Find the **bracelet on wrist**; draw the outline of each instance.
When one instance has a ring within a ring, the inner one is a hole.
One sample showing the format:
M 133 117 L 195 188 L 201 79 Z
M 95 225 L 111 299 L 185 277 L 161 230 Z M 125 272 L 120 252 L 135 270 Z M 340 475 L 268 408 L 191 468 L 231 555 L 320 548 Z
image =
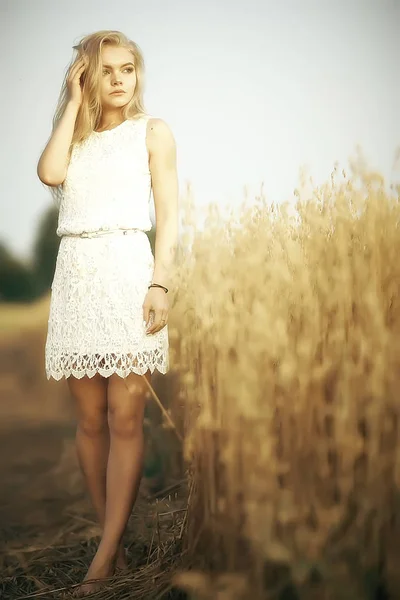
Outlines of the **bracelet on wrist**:
M 152 283 L 152 284 L 148 286 L 148 290 L 149 289 L 152 287 L 157 287 L 162 288 L 165 292 L 166 293 L 168 292 L 168 288 L 167 288 L 164 286 L 156 283 Z

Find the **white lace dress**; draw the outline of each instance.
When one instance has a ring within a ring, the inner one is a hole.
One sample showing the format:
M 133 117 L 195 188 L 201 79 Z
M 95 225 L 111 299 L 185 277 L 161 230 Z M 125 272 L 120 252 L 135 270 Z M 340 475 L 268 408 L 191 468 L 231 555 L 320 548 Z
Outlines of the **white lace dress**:
M 114 373 L 124 378 L 131 372 L 143 374 L 148 370 L 165 373 L 169 370 L 168 349 L 168 325 L 153 335 L 147 335 L 142 305 L 154 272 L 154 259 L 146 232 L 151 229 L 149 206 L 151 183 L 146 144 L 147 124 L 150 114 L 135 120 L 127 120 L 113 129 L 101 132 L 94 132 L 82 143 L 74 146 L 66 178 L 62 186 L 57 233 L 61 238 L 52 288 L 45 353 L 45 366 L 47 378 L 59 379 L 72 375 L 78 378 L 85 376 L 92 377 L 97 373 L 107 377 Z

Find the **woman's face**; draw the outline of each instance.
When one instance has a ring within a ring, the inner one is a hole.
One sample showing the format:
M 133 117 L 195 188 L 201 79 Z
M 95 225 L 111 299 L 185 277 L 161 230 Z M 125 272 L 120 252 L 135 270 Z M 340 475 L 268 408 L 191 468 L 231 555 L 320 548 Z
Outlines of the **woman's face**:
M 125 48 L 108 46 L 102 48 L 102 68 L 100 78 L 100 96 L 103 109 L 111 111 L 121 108 L 127 104 L 132 98 L 135 90 L 136 82 L 136 73 L 134 63 L 134 58 L 131 52 Z M 120 94 L 113 94 L 117 89 L 125 92 Z

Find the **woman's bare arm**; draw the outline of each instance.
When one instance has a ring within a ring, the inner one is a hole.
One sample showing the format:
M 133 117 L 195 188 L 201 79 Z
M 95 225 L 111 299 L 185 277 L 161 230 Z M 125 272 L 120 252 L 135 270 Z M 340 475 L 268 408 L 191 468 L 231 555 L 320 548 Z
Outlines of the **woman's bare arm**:
M 64 181 L 67 172 L 69 156 L 69 150 L 72 139 L 77 115 L 80 106 L 74 102 L 70 101 L 67 105 L 65 111 L 53 132 L 39 160 L 37 168 L 37 174 L 40 180 L 46 185 L 55 186 L 59 185 Z
M 148 125 L 149 130 L 147 138 L 150 156 L 150 167 L 154 201 L 155 205 L 156 221 L 155 262 L 153 277 L 153 282 L 168 286 L 172 267 L 174 263 L 178 237 L 178 202 L 179 188 L 177 172 L 177 166 L 176 145 L 174 137 L 168 125 L 162 119 L 150 118 Z

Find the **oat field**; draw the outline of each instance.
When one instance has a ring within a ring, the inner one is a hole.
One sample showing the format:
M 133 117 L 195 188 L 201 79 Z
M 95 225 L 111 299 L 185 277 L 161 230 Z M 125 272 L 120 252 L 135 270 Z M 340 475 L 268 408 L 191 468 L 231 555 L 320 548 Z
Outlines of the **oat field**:
M 174 319 L 179 325 L 174 359 L 180 370 L 181 394 L 185 411 L 185 456 L 190 466 L 191 484 L 186 545 L 198 568 L 175 579 L 197 599 L 295 598 L 317 600 L 400 597 L 399 561 L 400 455 L 399 436 L 400 342 L 400 222 L 399 185 L 388 190 L 380 174 L 351 163 L 348 174 L 335 166 L 330 180 L 323 186 L 301 184 L 295 207 L 271 205 L 261 194 L 254 206 L 246 208 L 230 228 L 214 206 L 205 231 L 191 236 L 192 252 L 183 262 Z

